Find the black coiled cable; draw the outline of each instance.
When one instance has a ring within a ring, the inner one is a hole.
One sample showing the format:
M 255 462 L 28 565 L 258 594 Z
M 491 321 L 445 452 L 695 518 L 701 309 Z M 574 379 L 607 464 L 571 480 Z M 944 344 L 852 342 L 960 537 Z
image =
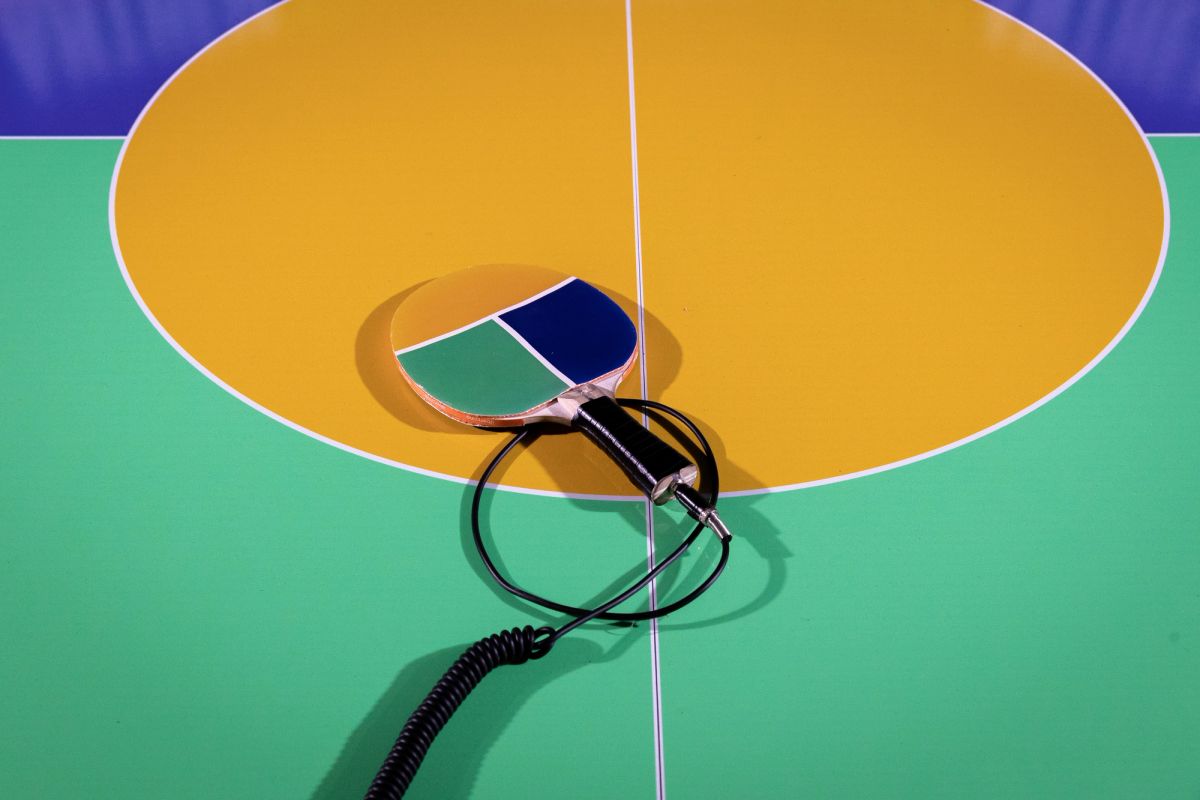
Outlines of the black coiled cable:
M 550 648 L 548 637 L 554 628 L 525 626 L 494 634 L 471 645 L 445 673 L 407 721 L 365 796 L 369 800 L 399 800 L 408 788 L 434 739 L 466 697 L 488 673 L 500 665 L 521 663 L 542 657 Z
M 576 617 L 556 630 L 550 626 L 515 628 L 488 636 L 470 646 L 451 666 L 408 719 L 365 795 L 365 800 L 399 800 L 407 790 L 438 733 L 469 694 L 490 671 L 504 664 L 520 664 L 543 657 L 560 637 L 595 618 L 622 621 L 657 619 L 690 603 L 711 586 L 724 569 L 729 557 L 729 539 L 720 539 L 722 550 L 717 563 L 710 575 L 688 594 L 670 604 L 643 612 L 623 613 L 610 611 L 640 591 L 686 552 L 705 527 L 699 523 L 677 548 L 624 591 L 598 607 L 588 610 L 554 602 L 521 589 L 501 574 L 484 545 L 480 521 L 481 500 L 488 480 L 504 459 L 519 443 L 533 441 L 537 429 L 526 426 L 510 439 L 486 467 L 474 490 L 471 509 L 472 531 L 477 550 L 490 574 L 508 591 L 528 601 Z M 713 450 L 695 423 L 675 409 L 655 401 L 621 398 L 617 400 L 623 406 L 656 411 L 671 416 L 683 424 L 697 440 L 704 455 L 698 461 L 701 479 L 701 492 L 710 505 L 716 506 L 719 477 Z

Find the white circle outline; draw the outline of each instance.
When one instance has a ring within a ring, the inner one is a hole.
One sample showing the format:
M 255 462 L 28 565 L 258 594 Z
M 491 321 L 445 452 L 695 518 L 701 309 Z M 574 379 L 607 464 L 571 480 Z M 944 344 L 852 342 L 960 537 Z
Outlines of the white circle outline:
M 1140 317 L 1157 287 L 1163 268 L 1170 238 L 1170 204 L 1166 183 L 1157 156 L 1143 129 L 1115 92 L 1075 55 L 1027 23 L 980 0 L 971 1 L 1019 25 L 1064 54 L 1105 90 L 1126 116 L 1143 141 L 1157 175 L 1163 202 L 1163 232 L 1158 260 L 1149 284 L 1133 313 L 1103 349 L 1065 382 L 1027 407 L 985 428 L 947 444 L 906 458 L 854 472 L 808 481 L 763 488 L 722 492 L 723 497 L 753 496 L 822 486 L 868 476 L 922 461 L 960 447 L 992 433 L 1035 411 L 1067 390 L 1098 365 L 1120 342 Z M 118 178 L 129 143 L 146 114 L 170 84 L 208 50 L 238 30 L 290 1 L 279 0 L 232 27 L 200 49 L 172 73 L 145 104 L 125 137 L 114 166 L 109 192 L 108 212 L 111 244 L 124 281 L 142 312 L 162 337 L 189 363 L 211 381 L 239 400 L 275 421 L 331 446 L 378 463 L 415 473 L 471 486 L 475 481 L 386 458 L 351 446 L 304 427 L 249 398 L 222 380 L 183 348 L 153 314 L 133 282 L 121 251 L 116 226 L 115 202 Z M 640 495 L 603 495 L 561 492 L 498 484 L 494 488 L 522 494 L 588 500 L 645 501 Z

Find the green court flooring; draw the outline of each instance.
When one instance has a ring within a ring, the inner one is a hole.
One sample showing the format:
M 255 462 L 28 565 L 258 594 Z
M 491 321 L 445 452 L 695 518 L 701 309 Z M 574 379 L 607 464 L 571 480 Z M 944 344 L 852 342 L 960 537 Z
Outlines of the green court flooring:
M 0 141 L 0 245 L 3 462 L 0 477 L 0 686 L 0 798 L 335 798 L 360 796 L 407 713 L 466 644 L 496 630 L 542 619 L 492 589 L 463 536 L 465 487 L 373 463 L 295 433 L 231 397 L 179 357 L 146 320 L 121 279 L 109 240 L 107 192 L 120 141 Z M 1169 253 L 1157 292 L 1125 340 L 1092 372 L 1048 405 L 991 435 L 942 455 L 878 475 L 811 489 L 723 500 L 722 512 L 737 533 L 730 567 L 711 593 L 660 626 L 664 789 L 672 797 L 955 798 L 1196 798 L 1200 788 L 1200 138 L 1150 137 L 1168 182 L 1172 221 Z M 655 797 L 656 772 L 649 630 L 591 626 L 538 663 L 498 671 L 473 695 L 437 743 L 409 795 L 414 798 Z M 645 562 L 644 508 L 636 503 L 590 502 L 502 493 L 490 507 L 504 563 L 522 582 L 565 599 L 586 603 Z M 712 562 L 707 549 L 663 581 L 660 597 Z M 676 521 L 661 517 L 659 547 L 678 540 Z

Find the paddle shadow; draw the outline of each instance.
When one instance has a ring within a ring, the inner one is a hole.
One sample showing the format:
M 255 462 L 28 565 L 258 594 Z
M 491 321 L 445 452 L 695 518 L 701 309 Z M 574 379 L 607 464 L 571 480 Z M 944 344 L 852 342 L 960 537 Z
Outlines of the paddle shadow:
M 747 548 L 767 566 L 767 579 L 753 600 L 737 608 L 719 612 L 713 616 L 685 623 L 660 622 L 661 630 L 681 630 L 701 628 L 737 620 L 764 608 L 779 596 L 787 580 L 787 561 L 792 555 L 778 526 L 754 506 L 764 501 L 765 495 L 733 497 L 718 503 L 723 517 L 733 532 L 730 561 L 736 569 L 737 559 L 747 557 Z M 700 584 L 715 565 L 720 550 L 713 535 L 706 530 L 686 552 L 655 579 L 660 608 Z M 497 584 L 477 555 L 471 530 L 470 509 L 474 487 L 466 489 L 460 509 L 460 540 L 463 556 L 479 578 L 502 603 L 552 624 L 561 624 L 565 616 L 520 599 Z M 634 501 L 629 503 L 568 498 L 572 505 L 583 512 L 608 515 L 613 521 L 613 530 L 644 540 L 646 533 L 645 502 Z M 670 516 L 662 509 L 654 510 L 656 553 L 663 559 L 693 530 L 694 522 L 680 513 Z M 490 513 L 493 490 L 487 490 L 480 505 L 480 519 L 485 543 L 500 572 L 512 578 L 513 572 L 503 558 L 503 544 L 497 546 L 493 532 L 499 528 L 501 539 L 506 535 L 502 519 L 493 521 Z M 628 568 L 581 606 L 592 607 L 619 593 L 647 572 L 646 559 L 634 557 Z M 692 611 L 709 607 L 720 608 L 720 580 L 706 594 L 696 599 Z M 621 607 L 622 611 L 645 610 L 648 596 L 644 592 Z M 537 449 L 538 438 L 513 452 L 495 476 L 500 481 L 505 467 L 525 449 Z M 718 437 L 708 436 L 719 465 L 723 462 L 724 448 Z M 693 442 L 685 448 L 694 460 L 701 456 Z M 664 428 L 675 428 L 671 421 L 660 417 L 654 420 Z M 599 621 L 590 625 L 627 627 L 622 623 Z

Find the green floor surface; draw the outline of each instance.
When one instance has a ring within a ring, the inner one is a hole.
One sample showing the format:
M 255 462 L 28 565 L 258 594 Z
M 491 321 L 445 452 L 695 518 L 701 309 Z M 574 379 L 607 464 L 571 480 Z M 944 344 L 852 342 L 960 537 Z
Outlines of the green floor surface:
M 109 241 L 106 192 L 119 141 L 0 142 L 1 363 L 0 426 L 7 455 L 0 465 L 0 686 L 0 798 L 333 798 L 359 795 L 409 710 L 464 644 L 497 629 L 539 620 L 492 590 L 463 540 L 464 487 L 374 464 L 294 433 L 227 395 L 181 359 L 145 320 L 119 276 Z M 738 533 L 731 567 L 710 596 L 662 625 L 665 783 L 671 797 L 971 798 L 1194 798 L 1200 795 L 1200 391 L 1200 139 L 1154 139 L 1171 192 L 1171 249 L 1158 291 L 1125 341 L 1087 377 L 1041 410 L 971 445 L 899 470 L 822 488 L 725 501 L 721 508 Z M 414 798 L 653 797 L 655 780 L 649 642 L 644 626 L 631 630 L 597 628 L 566 640 L 546 661 L 494 674 L 442 736 L 410 795 Z M 637 565 L 645 550 L 641 507 L 503 494 L 491 504 L 503 561 L 529 586 L 582 602 Z M 712 549 L 688 558 L 684 574 L 711 564 Z

